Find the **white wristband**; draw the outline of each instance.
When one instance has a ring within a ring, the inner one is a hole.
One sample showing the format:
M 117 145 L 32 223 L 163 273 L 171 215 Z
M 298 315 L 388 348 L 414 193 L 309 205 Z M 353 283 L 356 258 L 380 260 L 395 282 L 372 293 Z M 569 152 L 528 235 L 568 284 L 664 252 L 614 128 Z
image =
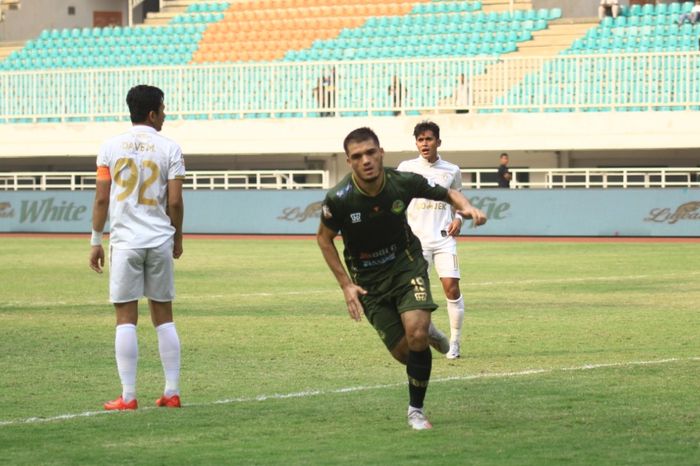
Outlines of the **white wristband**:
M 91 246 L 101 246 L 102 242 L 103 232 L 98 232 L 92 229 L 92 233 L 90 243 Z
M 464 217 L 459 213 L 455 213 L 455 218 L 458 218 L 463 224 L 464 220 Z

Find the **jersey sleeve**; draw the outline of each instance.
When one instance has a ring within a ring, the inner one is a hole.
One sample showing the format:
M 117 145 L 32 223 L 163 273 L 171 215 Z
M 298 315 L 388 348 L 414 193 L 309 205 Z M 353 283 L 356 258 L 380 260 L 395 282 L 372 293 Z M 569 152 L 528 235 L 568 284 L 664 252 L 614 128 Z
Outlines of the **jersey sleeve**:
M 185 165 L 183 156 L 180 147 L 176 145 L 171 152 L 170 161 L 168 172 L 168 180 L 181 179 L 185 179 Z
M 321 221 L 323 225 L 336 232 L 340 231 L 342 222 L 341 214 L 333 198 L 328 194 L 327 194 L 322 204 L 321 213 Z
M 451 189 L 456 190 L 461 192 L 462 188 L 462 176 L 461 171 L 459 168 L 455 168 L 455 171 L 452 184 L 450 185 Z
M 108 154 L 107 145 L 106 143 L 101 145 L 97 155 L 96 164 L 97 167 L 109 167 L 109 159 Z

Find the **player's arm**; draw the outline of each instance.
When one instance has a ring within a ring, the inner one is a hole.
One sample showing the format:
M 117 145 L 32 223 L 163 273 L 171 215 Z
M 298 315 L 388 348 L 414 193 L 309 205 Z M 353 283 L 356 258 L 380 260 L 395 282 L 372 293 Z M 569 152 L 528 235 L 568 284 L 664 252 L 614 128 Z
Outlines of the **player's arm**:
M 89 262 L 90 268 L 98 273 L 102 273 L 102 268 L 104 265 L 104 250 L 102 244 L 103 231 L 106 223 L 109 210 L 111 182 L 111 177 L 108 166 L 98 167 L 92 217 L 92 225 L 91 248 Z
M 184 203 L 182 194 L 183 188 L 183 179 L 180 178 L 168 180 L 168 195 L 167 214 L 170 219 L 171 223 L 175 229 L 173 255 L 175 259 L 179 258 L 183 252 L 183 233 L 182 228 L 184 216 Z
M 447 229 L 447 234 L 451 236 L 457 236 L 459 233 L 463 224 L 464 219 L 462 215 L 457 212 L 453 206 L 452 208 L 454 217 Z M 456 170 L 452 183 L 450 187 L 456 191 L 461 192 L 462 184 L 461 175 L 461 171 Z
M 487 220 L 486 215 L 479 209 L 473 207 L 467 198 L 459 191 L 449 188 L 446 201 L 454 208 L 458 214 L 465 218 L 471 218 L 473 227 L 485 224 Z
M 337 236 L 337 232 L 321 223 L 317 235 L 317 241 L 325 261 L 342 289 L 350 317 L 356 321 L 360 321 L 363 313 L 363 308 L 358 296 L 367 294 L 366 290 L 355 284 L 351 280 L 342 264 L 336 247 L 333 240 Z

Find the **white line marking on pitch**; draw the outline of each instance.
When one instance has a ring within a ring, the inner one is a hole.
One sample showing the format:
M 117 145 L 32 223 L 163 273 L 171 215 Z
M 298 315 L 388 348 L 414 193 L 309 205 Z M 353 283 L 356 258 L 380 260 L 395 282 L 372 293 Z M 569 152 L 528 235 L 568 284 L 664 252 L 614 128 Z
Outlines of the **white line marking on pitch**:
M 536 285 L 595 282 L 603 282 L 648 279 L 683 278 L 690 276 L 700 275 L 699 271 L 689 271 L 682 274 L 638 275 L 595 277 L 557 278 L 502 281 L 464 282 L 460 285 L 469 287 L 515 285 Z M 329 289 L 294 291 L 278 291 L 243 293 L 234 293 L 211 295 L 205 295 L 209 299 L 222 299 L 236 297 L 264 297 L 295 296 L 333 294 L 342 295 L 340 288 L 329 288 Z M 42 301 L 25 301 L 16 300 L 0 303 L 0 309 L 15 307 L 42 308 L 60 305 L 69 305 L 78 304 L 82 306 L 88 305 L 97 306 L 106 306 L 110 304 L 106 301 L 82 301 L 78 303 L 72 302 Z M 201 296 L 193 293 L 177 298 L 178 302 L 197 302 L 201 301 Z M 434 280 L 430 289 L 441 290 L 443 287 Z
M 518 377 L 539 374 L 549 374 L 568 371 L 581 371 L 608 368 L 642 366 L 663 364 L 686 361 L 700 361 L 700 357 L 689 357 L 685 358 L 671 358 L 656 360 L 612 363 L 589 364 L 580 366 L 548 369 L 535 369 L 512 372 L 483 373 L 470 375 L 435 378 L 430 380 L 430 384 L 457 381 L 477 380 L 481 379 Z M 338 394 L 400 387 L 406 385 L 406 382 L 397 383 L 349 387 L 324 390 L 311 390 L 282 394 L 260 395 L 252 397 L 244 397 L 218 400 L 211 402 L 184 404 L 185 407 L 202 407 L 226 404 L 288 399 L 295 398 L 303 398 L 331 394 Z M 83 413 L 65 414 L 49 417 L 32 417 L 23 419 L 0 421 L 0 427 L 5 426 L 42 423 L 117 413 L 119 411 L 88 411 Z M 139 408 L 139 411 L 160 409 L 155 407 Z

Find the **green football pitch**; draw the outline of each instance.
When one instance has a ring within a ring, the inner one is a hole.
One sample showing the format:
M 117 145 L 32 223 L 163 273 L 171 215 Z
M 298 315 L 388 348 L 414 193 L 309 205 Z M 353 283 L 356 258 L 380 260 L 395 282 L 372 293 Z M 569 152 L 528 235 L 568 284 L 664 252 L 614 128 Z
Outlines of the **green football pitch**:
M 182 343 L 182 410 L 157 409 L 152 402 L 161 394 L 163 379 L 154 331 L 143 305 L 139 333 L 138 412 L 101 412 L 101 403 L 120 394 L 113 352 L 113 311 L 107 300 L 108 277 L 88 270 L 88 238 L 0 237 L 0 464 L 445 464 L 567 464 L 700 465 L 700 272 L 697 243 L 459 242 L 462 288 L 467 308 L 461 359 L 451 362 L 436 353 L 425 407 L 435 428 L 415 433 L 406 424 L 407 393 L 404 368 L 392 360 L 368 323 L 349 320 L 341 294 L 312 239 L 186 239 L 184 256 L 176 263 L 176 321 Z M 434 278 L 431 286 L 440 307 L 433 316 L 439 328 L 448 329 L 444 297 Z

